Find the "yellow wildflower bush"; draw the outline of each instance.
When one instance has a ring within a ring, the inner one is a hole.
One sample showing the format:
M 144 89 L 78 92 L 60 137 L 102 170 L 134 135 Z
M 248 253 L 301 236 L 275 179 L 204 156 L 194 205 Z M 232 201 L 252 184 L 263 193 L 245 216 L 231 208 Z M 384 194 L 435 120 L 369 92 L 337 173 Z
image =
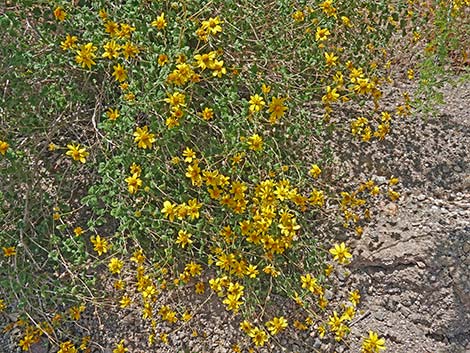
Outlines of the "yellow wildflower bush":
M 396 52 L 420 53 L 422 60 L 404 69 L 408 80 L 429 79 L 429 57 L 439 49 L 456 47 L 435 35 L 466 23 L 459 15 L 469 2 L 454 0 L 449 23 L 442 24 L 446 2 L 432 2 L 436 8 L 414 1 L 378 2 L 366 0 L 353 3 L 340 0 L 250 3 L 186 1 L 124 1 L 111 5 L 103 1 L 81 2 L 58 1 L 31 5 L 34 30 L 16 44 L 30 12 L 27 3 L 8 8 L 0 28 L 12 27 L 0 53 L 7 60 L 1 64 L 10 87 L 4 86 L 4 94 L 16 102 L 22 97 L 29 97 L 23 105 L 7 103 L 0 113 L 7 123 L 0 128 L 0 165 L 8 176 L 0 182 L 12 181 L 28 202 L 21 204 L 13 190 L 0 193 L 2 218 L 12 220 L 0 227 L 1 275 L 11 281 L 14 293 L 1 293 L 0 310 L 5 310 L 13 298 L 24 297 L 23 313 L 46 317 L 40 329 L 31 324 L 15 323 L 23 332 L 18 346 L 25 351 L 53 331 L 58 352 L 87 351 L 90 338 L 86 336 L 70 340 L 64 330 L 85 315 L 89 302 L 97 306 L 112 301 L 116 310 L 132 310 L 148 325 L 148 344 L 168 343 L 178 328 L 193 317 L 188 303 L 167 301 L 168 292 L 187 287 L 199 295 L 215 295 L 225 309 L 238 317 L 247 342 L 256 347 L 268 345 L 295 329 L 340 342 L 346 340 L 362 296 L 356 288 L 338 288 L 342 305 L 331 305 L 325 291 L 332 288 L 331 275 L 341 266 L 347 266 L 353 257 L 349 242 L 333 240 L 333 233 L 320 236 L 317 224 L 325 224 L 328 230 L 340 225 L 349 236 L 361 236 L 377 201 L 399 199 L 399 178 L 392 176 L 386 185 L 369 180 L 344 180 L 345 189 L 340 188 L 327 141 L 334 129 L 350 130 L 351 140 L 363 143 L 386 141 L 396 120 L 411 115 L 414 101 L 406 91 L 394 108 L 383 104 L 384 89 L 401 73 L 394 63 Z M 291 301 L 299 311 L 295 318 L 266 303 L 272 295 Z M 382 351 L 386 342 L 371 330 L 362 347 L 364 353 Z M 48 298 L 51 313 L 38 313 L 34 298 Z M 114 289 L 111 295 L 96 284 L 100 278 Z M 130 351 L 120 339 L 112 352 Z M 47 179 L 51 187 L 35 185 L 37 176 Z M 358 113 L 340 120 L 338 112 L 350 110 Z M 34 272 L 44 276 L 25 286 Z M 38 167 L 44 159 L 47 173 Z M 64 302 L 68 309 L 57 310 Z M 322 111 L 313 118 L 312 111 Z

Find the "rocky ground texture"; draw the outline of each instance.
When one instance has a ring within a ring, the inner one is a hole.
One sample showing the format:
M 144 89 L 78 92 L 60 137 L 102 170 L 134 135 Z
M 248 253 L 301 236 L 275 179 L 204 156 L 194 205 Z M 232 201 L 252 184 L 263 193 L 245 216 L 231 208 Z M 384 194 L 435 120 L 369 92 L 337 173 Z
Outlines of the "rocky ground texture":
M 396 204 L 382 204 L 377 222 L 365 230 L 363 237 L 356 242 L 353 261 L 350 268 L 352 272 L 351 281 L 356 283 L 364 294 L 362 306 L 366 311 L 353 327 L 353 335 L 372 329 L 382 333 L 386 339 L 388 352 L 444 353 L 457 353 L 470 352 L 470 87 L 470 83 L 461 83 L 454 86 L 448 85 L 444 87 L 446 105 L 439 106 L 434 116 L 423 116 L 399 122 L 391 136 L 390 146 L 384 145 L 373 147 L 368 155 L 375 165 L 382 165 L 382 173 L 375 178 L 379 181 L 392 174 L 400 177 L 403 187 L 401 200 Z

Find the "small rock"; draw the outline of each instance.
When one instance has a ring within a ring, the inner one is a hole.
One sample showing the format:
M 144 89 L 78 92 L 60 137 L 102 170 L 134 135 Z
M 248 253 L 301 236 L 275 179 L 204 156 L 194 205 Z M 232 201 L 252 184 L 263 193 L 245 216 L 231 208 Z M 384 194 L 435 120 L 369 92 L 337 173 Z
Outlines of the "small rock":
M 347 276 L 347 274 L 343 271 L 339 271 L 337 272 L 337 276 L 339 280 L 339 281 L 344 282 Z
M 394 299 L 393 298 L 389 298 L 386 303 L 386 308 L 390 311 L 394 312 L 397 311 L 397 306 L 398 302 Z
M 410 310 L 406 307 L 402 306 L 400 309 L 401 312 L 405 318 L 409 317 L 410 313 L 411 315 L 411 310 Z
M 397 220 L 395 219 L 389 219 L 388 222 L 391 226 L 395 226 L 397 224 Z
M 406 297 L 402 299 L 401 304 L 406 307 L 408 307 L 412 305 L 412 303 L 411 298 L 407 297 Z
M 313 344 L 313 348 L 317 349 L 320 348 L 322 343 L 320 339 L 318 338 L 316 338 Z
M 325 297 L 327 300 L 331 300 L 333 297 L 333 292 L 331 290 L 327 289 L 325 292 Z
M 29 350 L 32 353 L 48 353 L 49 350 L 47 342 L 48 341 L 42 340 L 32 345 L 31 346 Z
M 384 313 L 382 311 L 376 310 L 378 311 L 375 311 L 373 315 L 376 320 L 380 321 L 384 321 Z
M 419 261 L 415 264 L 417 264 L 418 268 L 421 268 L 422 269 L 426 267 L 426 264 L 423 262 Z
M 373 176 L 372 179 L 374 181 L 379 185 L 382 185 L 387 183 L 387 178 L 383 176 Z
M 417 196 L 417 200 L 420 201 L 424 201 L 426 198 L 427 197 L 423 194 L 421 194 Z

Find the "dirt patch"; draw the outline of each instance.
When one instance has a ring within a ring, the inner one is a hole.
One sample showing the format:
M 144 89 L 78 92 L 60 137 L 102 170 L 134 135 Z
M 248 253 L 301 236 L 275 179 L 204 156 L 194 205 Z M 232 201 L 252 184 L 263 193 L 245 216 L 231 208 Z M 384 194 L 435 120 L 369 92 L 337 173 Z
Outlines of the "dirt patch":
M 387 144 L 374 146 L 369 155 L 383 167 L 378 177 L 400 176 L 404 189 L 403 196 L 397 205 L 383 204 L 377 222 L 365 230 L 362 239 L 356 241 L 351 281 L 359 286 L 364 294 L 362 306 L 366 311 L 353 327 L 352 336 L 362 334 L 369 329 L 379 331 L 387 340 L 388 352 L 434 353 L 439 352 L 470 352 L 470 117 L 469 113 L 470 105 L 469 83 L 462 83 L 454 87 L 450 86 L 444 87 L 446 105 L 438 108 L 436 117 L 420 116 L 398 122 Z

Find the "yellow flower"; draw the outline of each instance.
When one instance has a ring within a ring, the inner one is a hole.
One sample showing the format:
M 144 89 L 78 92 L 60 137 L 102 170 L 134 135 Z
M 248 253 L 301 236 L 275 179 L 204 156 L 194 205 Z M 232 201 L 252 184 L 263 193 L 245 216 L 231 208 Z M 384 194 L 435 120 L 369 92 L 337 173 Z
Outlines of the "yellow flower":
M 201 70 L 205 70 L 207 68 L 212 68 L 217 56 L 217 52 L 216 51 L 212 51 L 208 53 L 198 54 L 195 55 L 194 58 L 196 60 L 197 68 L 198 66 Z
M 167 25 L 167 21 L 166 21 L 164 16 L 165 16 L 164 12 L 162 12 L 157 18 L 157 19 L 151 22 L 151 26 L 155 27 L 159 30 L 160 30 L 164 29 Z
M 275 335 L 287 328 L 288 324 L 287 320 L 282 316 L 280 317 L 275 317 L 271 320 L 266 323 L 266 326 L 271 334 Z
M 366 94 L 371 92 L 374 85 L 372 82 L 370 82 L 368 78 L 358 78 L 355 80 L 355 84 L 353 87 L 354 91 L 358 93 L 359 94 Z
M 6 305 L 3 299 L 0 299 L 0 312 L 4 311 L 6 307 Z
M 163 216 L 171 221 L 174 221 L 174 218 L 176 214 L 177 205 L 175 204 L 173 204 L 169 201 L 164 201 L 163 206 L 163 207 L 160 212 L 165 215 Z
M 117 32 L 117 36 L 120 38 L 130 38 L 131 34 L 136 30 L 136 28 L 130 25 L 125 23 L 121 23 L 120 26 L 120 30 Z
M 0 140 L 0 152 L 2 155 L 6 155 L 5 154 L 9 147 L 9 144 L 7 142 Z
M 124 99 L 127 101 L 131 101 L 135 100 L 135 94 L 133 92 L 129 92 L 124 95 Z
M 392 176 L 389 181 L 389 185 L 392 186 L 393 186 L 399 183 L 399 179 L 396 177 L 394 177 Z
M 189 233 L 183 230 L 179 230 L 177 239 L 176 239 L 175 243 L 180 245 L 183 249 L 187 246 L 193 243 L 193 242 L 191 239 L 192 235 Z
M 105 31 L 110 34 L 111 37 L 117 36 L 119 29 L 118 24 L 112 21 L 108 21 L 106 22 L 105 23 Z
M 143 149 L 152 148 L 152 144 L 156 141 L 155 136 L 153 133 L 149 133 L 148 128 L 149 127 L 145 126 L 142 128 L 137 127 L 136 131 L 133 134 L 135 138 L 134 141 L 138 143 L 138 147 Z
M 33 335 L 29 334 L 27 334 L 20 340 L 18 346 L 24 351 L 28 351 L 33 343 L 35 342 L 35 339 Z
M 186 147 L 182 154 L 185 159 L 183 160 L 187 163 L 191 163 L 196 158 L 196 154 L 191 148 L 187 147 Z
M 333 52 L 331 53 L 326 52 L 324 53 L 325 59 L 327 66 L 335 66 L 337 65 L 338 57 L 339 56 L 335 56 Z
M 245 270 L 245 274 L 249 277 L 252 278 L 256 278 L 256 277 L 259 273 L 258 269 L 257 271 L 257 266 L 255 265 L 250 264 Z
M 3 252 L 5 257 L 8 257 L 16 255 L 16 248 L 13 246 L 9 247 L 2 247 Z
M 120 303 L 120 307 L 124 309 L 125 308 L 129 307 L 131 303 L 131 300 L 129 296 L 125 295 L 121 298 L 121 299 L 119 303 Z
M 79 235 L 83 234 L 84 230 L 81 227 L 77 226 L 79 227 L 75 227 L 73 231 L 76 237 L 77 236 L 81 236 Z
M 202 207 L 202 203 L 199 203 L 197 199 L 192 199 L 188 201 L 187 210 L 187 216 L 190 217 L 191 220 L 198 219 L 200 214 L 198 210 Z
M 322 171 L 318 165 L 317 164 L 313 164 L 309 172 L 310 175 L 314 178 L 318 178 Z
M 413 69 L 409 69 L 408 71 L 407 69 L 407 75 L 409 80 L 413 80 L 414 78 L 414 71 Z
M 142 186 L 142 180 L 140 179 L 138 174 L 133 174 L 124 180 L 128 183 L 128 190 L 130 194 L 135 194 L 138 190 L 139 187 Z
M 224 61 L 222 60 L 215 60 L 211 66 L 210 69 L 214 70 L 213 71 L 212 73 L 213 77 L 216 77 L 221 78 L 225 73 L 226 75 L 227 71 L 225 67 L 222 65 L 224 65 Z
M 250 98 L 249 105 L 250 103 L 249 110 L 251 112 L 259 112 L 265 105 L 266 104 L 263 98 L 257 94 L 253 95 L 255 96 L 250 96 Z
M 261 89 L 263 93 L 263 94 L 268 95 L 271 90 L 271 86 L 267 85 L 264 83 L 263 82 Z
M 240 323 L 240 328 L 243 332 L 248 333 L 253 329 L 253 327 L 251 323 L 249 321 L 245 320 Z
M 106 20 L 108 15 L 106 11 L 107 10 L 101 9 L 99 11 L 99 15 L 102 20 Z
M 296 10 L 292 15 L 293 20 L 298 23 L 303 22 L 305 20 L 305 16 L 303 12 L 300 10 Z
M 176 91 L 171 94 L 168 94 L 168 97 L 164 99 L 165 102 L 169 104 L 170 104 L 171 107 L 184 107 L 185 105 L 185 95 L 180 92 Z
M 201 186 L 202 184 L 202 177 L 200 173 L 201 171 L 197 161 L 196 159 L 192 164 L 188 165 L 188 166 L 186 170 L 185 176 L 191 179 L 191 182 L 193 186 Z
M 94 246 L 94 249 L 100 256 L 108 251 L 109 245 L 108 241 L 106 239 L 102 238 L 98 235 L 90 237 L 90 240 Z
M 201 113 L 203 120 L 207 121 L 211 120 L 214 116 L 214 112 L 213 109 L 206 107 L 205 107 Z
M 377 333 L 372 331 L 369 331 L 369 337 L 365 338 L 362 344 L 362 352 L 365 353 L 377 353 L 381 350 L 385 350 L 385 341 L 383 338 L 379 338 Z
M 167 55 L 165 54 L 160 54 L 158 57 L 158 65 L 160 66 L 164 66 L 167 62 L 168 64 L 169 59 Z
M 286 98 L 272 97 L 272 101 L 269 103 L 269 107 L 268 112 L 271 112 L 270 119 L 271 124 L 273 124 L 280 118 L 284 115 L 286 110 L 288 109 L 284 104 Z
M 331 33 L 327 28 L 325 28 L 317 27 L 316 31 L 315 40 L 318 41 L 325 41 Z
M 395 201 L 399 199 L 400 195 L 401 194 L 391 189 L 388 190 L 388 195 L 392 201 Z
M 60 348 L 58 352 L 56 353 L 76 353 L 78 352 L 74 345 L 71 341 L 65 341 L 67 342 L 63 342 L 60 344 Z
M 78 40 L 79 39 L 75 36 L 71 36 L 70 34 L 67 34 L 65 40 L 61 42 L 61 47 L 63 50 L 67 50 L 75 48 L 77 46 L 76 43 Z
M 83 351 L 87 351 L 88 345 L 91 339 L 91 337 L 89 336 L 84 336 L 83 338 L 82 336 L 81 345 L 80 343 L 79 349 Z
M 383 140 L 389 132 L 390 130 L 390 123 L 388 122 L 384 122 L 386 123 L 379 124 L 376 131 L 374 132 L 374 136 L 381 140 Z
M 67 14 L 63 8 L 59 7 L 57 7 L 53 12 L 55 18 L 59 21 L 64 21 Z
M 120 273 L 122 269 L 124 264 L 123 261 L 117 258 L 112 258 L 109 263 L 108 266 L 109 269 L 111 273 L 115 274 L 119 274 Z
M 142 171 L 141 167 L 133 162 L 131 166 L 130 167 L 130 173 L 133 174 L 137 174 L 137 176 L 140 176 Z
M 120 110 L 116 109 L 109 108 L 106 114 L 109 120 L 115 120 L 120 116 L 119 111 Z
M 349 300 L 353 305 L 354 307 L 358 305 L 360 300 L 360 295 L 359 290 L 355 290 L 350 293 Z
M 309 274 L 305 274 L 307 275 L 301 275 L 301 279 L 302 287 L 308 290 L 312 293 L 317 294 L 321 294 L 322 290 L 321 286 L 317 283 L 317 279 Z
M 68 150 L 65 155 L 71 156 L 73 160 L 78 161 L 82 162 L 80 163 L 84 163 L 86 162 L 86 158 L 89 154 L 86 150 L 85 148 L 80 148 L 80 145 L 68 144 L 67 146 Z
M 344 25 L 350 28 L 353 27 L 353 26 L 349 18 L 345 16 L 341 16 L 341 19 Z
M 322 102 L 326 104 L 332 103 L 337 101 L 340 95 L 337 92 L 337 88 L 330 89 L 332 88 L 329 86 L 327 86 L 326 93 L 323 97 L 322 95 Z
M 224 23 L 220 20 L 218 16 L 214 18 L 209 18 L 208 20 L 202 21 L 200 31 L 199 29 L 196 33 L 201 39 L 206 40 L 207 40 L 207 35 L 215 35 L 220 32 L 222 32 L 222 26 L 221 28 L 220 24 Z
M 162 334 L 164 333 L 160 334 L 160 339 L 164 344 L 168 344 L 169 342 L 168 338 L 168 334 Z
M 119 51 L 121 48 L 122 47 L 113 40 L 111 40 L 103 45 L 103 47 L 105 51 L 102 55 L 103 58 L 107 58 L 111 60 L 119 57 Z
M 263 148 L 263 141 L 262 137 L 257 134 L 255 134 L 250 137 L 249 137 L 247 142 L 249 147 L 249 149 L 256 151 L 261 151 Z
M 275 277 L 279 276 L 280 272 L 272 265 L 270 265 L 272 264 L 268 265 L 263 268 L 263 272 L 273 277 Z
M 228 294 L 226 298 L 221 302 L 226 305 L 226 309 L 229 311 L 233 311 L 235 314 L 239 309 L 240 305 L 244 304 L 243 303 L 238 295 L 230 294 Z
M 96 56 L 95 52 L 97 49 L 97 47 L 93 45 L 94 44 L 90 42 L 81 46 L 79 50 L 77 50 L 77 54 L 75 59 L 77 63 L 81 65 L 83 68 L 88 67 L 88 69 L 91 69 L 91 66 L 96 65 L 96 62 L 92 59 L 96 58 Z
M 193 277 L 201 274 L 202 272 L 202 266 L 192 261 L 185 266 L 185 272 L 187 272 L 190 276 L 194 276 Z
M 71 319 L 76 321 L 80 319 L 81 315 L 81 314 L 86 308 L 83 304 L 82 305 L 71 307 L 69 310 L 69 312 Z
M 134 45 L 130 42 L 126 42 L 125 44 L 121 46 L 122 52 L 126 60 L 130 60 L 128 59 L 131 58 L 138 56 L 136 55 L 139 54 L 140 50 L 137 46 Z
M 248 332 L 248 334 L 252 339 L 253 343 L 257 346 L 264 346 L 264 344 L 268 341 L 268 337 L 265 331 L 260 329 L 257 327 L 255 327 Z
M 205 290 L 205 287 L 204 282 L 199 282 L 195 284 L 195 293 L 198 294 L 204 294 Z
M 113 287 L 117 290 L 124 290 L 125 286 L 126 286 L 126 282 L 122 280 L 119 279 L 114 282 Z
M 336 18 L 336 9 L 333 5 L 333 0 L 327 0 L 319 4 L 320 8 L 322 8 L 323 12 L 329 17 L 333 16 L 334 17 Z
M 330 253 L 334 256 L 334 260 L 338 261 L 338 263 L 342 264 L 346 264 L 350 261 L 348 259 L 352 258 L 352 256 L 349 252 L 347 247 L 346 247 L 344 242 L 340 243 L 342 244 L 334 244 L 334 247 L 329 250 Z
M 116 349 L 115 347 L 112 352 L 115 353 L 124 353 L 128 351 L 128 348 L 125 348 L 124 345 L 124 340 L 122 340 L 116 345 Z
M 112 75 L 113 76 L 114 76 L 116 81 L 122 82 L 126 80 L 127 78 L 127 72 L 125 68 L 120 64 L 116 64 L 118 65 L 113 66 L 114 71 Z
M 56 150 L 58 146 L 57 146 L 53 143 L 51 142 L 48 147 L 49 152 L 50 151 L 54 151 Z

